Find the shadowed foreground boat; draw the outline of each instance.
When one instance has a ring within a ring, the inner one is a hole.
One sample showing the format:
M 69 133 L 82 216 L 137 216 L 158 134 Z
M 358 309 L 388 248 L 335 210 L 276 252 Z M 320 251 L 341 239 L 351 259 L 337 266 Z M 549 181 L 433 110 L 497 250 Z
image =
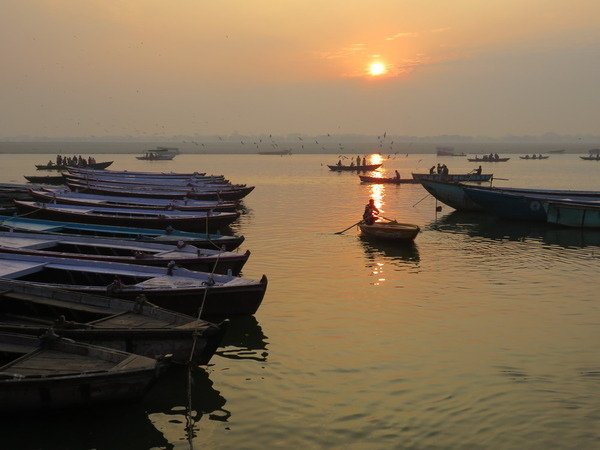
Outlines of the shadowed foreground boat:
M 358 225 L 364 237 L 392 241 L 413 241 L 421 230 L 417 225 L 395 222 L 397 221 L 391 221 L 389 222 L 376 222 L 372 225 L 368 225 L 362 222 Z
M 36 219 L 16 217 L 0 218 L 0 227 L 10 230 L 38 233 L 40 232 L 57 235 L 99 236 L 106 237 L 114 237 L 122 239 L 129 239 L 142 242 L 162 243 L 178 245 L 182 242 L 191 244 L 197 247 L 212 249 L 222 249 L 230 251 L 239 247 L 244 240 L 244 236 L 229 236 L 218 233 L 197 233 L 177 230 L 172 228 L 160 229 L 129 227 L 122 227 L 116 226 Z
M 207 364 L 219 345 L 229 322 L 225 321 L 218 325 L 160 308 L 143 301 L 130 301 L 50 288 L 20 281 L 0 280 L 0 332 L 6 332 L 41 336 L 51 327 L 58 335 L 81 342 L 128 352 L 157 359 L 171 354 L 173 362 L 180 364 L 191 362 L 195 364 Z M 196 338 L 193 356 L 191 349 Z
M 547 214 L 547 222 L 550 223 L 569 227 L 580 228 L 600 228 L 600 202 L 594 204 L 590 204 L 571 202 L 561 202 L 549 201 L 544 204 Z
M 250 315 L 255 313 L 262 302 L 267 286 L 267 279 L 264 275 L 259 281 L 233 276 L 191 271 L 183 268 L 171 267 L 166 269 L 147 266 L 84 260 L 80 259 L 0 253 L 0 278 L 28 281 L 51 287 L 133 300 L 143 294 L 152 303 L 171 310 L 196 317 L 202 307 L 202 316 Z
M 249 250 L 244 253 L 229 252 L 211 249 L 201 249 L 189 244 L 181 243 L 177 245 L 137 242 L 129 240 L 92 237 L 70 236 L 60 236 L 44 233 L 28 233 L 0 231 L 0 252 L 47 256 L 51 256 L 133 264 L 161 267 L 166 267 L 173 263 L 191 270 L 238 275 L 251 254 Z
M 0 333 L 0 414 L 31 413 L 40 413 L 55 409 L 91 406 L 104 403 L 134 401 L 139 399 L 144 395 L 167 366 L 167 362 L 102 347 L 79 343 L 52 335 L 43 338 L 11 333 Z
M 58 165 L 53 163 L 51 164 L 45 164 L 35 165 L 37 170 L 65 170 L 71 167 L 83 167 L 91 169 L 100 170 L 104 169 L 110 166 L 114 161 L 106 161 L 104 162 L 100 162 L 89 164 L 84 165 L 86 166 L 76 164 L 72 165 L 62 165 L 64 164 Z

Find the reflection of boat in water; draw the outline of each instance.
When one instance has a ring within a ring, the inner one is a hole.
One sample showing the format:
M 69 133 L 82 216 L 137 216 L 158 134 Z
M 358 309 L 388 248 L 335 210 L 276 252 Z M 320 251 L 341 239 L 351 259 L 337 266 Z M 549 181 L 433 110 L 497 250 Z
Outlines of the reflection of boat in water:
M 389 258 L 390 261 L 399 263 L 401 265 L 415 265 L 419 263 L 420 257 L 417 245 L 413 241 L 400 246 L 388 241 L 374 241 L 361 236 L 360 235 L 360 240 L 365 252 L 365 254 L 369 260 L 373 261 L 381 257 Z
M 254 316 L 239 316 L 230 318 L 230 326 L 222 339 L 220 347 L 215 354 L 222 357 L 232 359 L 250 359 L 258 361 L 266 361 L 268 355 L 267 346 L 267 338 L 263 333 L 262 329 L 258 322 Z
M 546 223 L 535 222 L 505 221 L 490 215 L 471 212 L 454 211 L 428 224 L 424 229 L 458 234 L 462 234 L 472 237 L 480 237 L 493 240 L 526 242 L 527 241 L 536 241 L 567 248 L 580 248 L 590 246 L 600 246 L 600 230 L 560 228 Z

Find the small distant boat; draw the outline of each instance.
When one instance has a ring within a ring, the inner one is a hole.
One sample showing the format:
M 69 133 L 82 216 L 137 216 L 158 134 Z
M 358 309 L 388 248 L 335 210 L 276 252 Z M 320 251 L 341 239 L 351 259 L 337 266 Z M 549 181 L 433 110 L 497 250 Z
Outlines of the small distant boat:
M 591 204 L 587 203 L 549 201 L 544 204 L 547 214 L 547 222 L 550 223 L 569 227 L 580 228 L 600 228 L 600 203 Z
M 60 170 L 58 171 L 66 170 L 71 167 L 78 167 L 91 169 L 100 170 L 104 169 L 110 166 L 114 161 L 106 161 L 104 162 L 99 162 L 90 164 L 86 163 L 85 165 L 81 164 L 62 164 L 58 165 L 52 162 L 52 163 L 36 165 L 35 166 L 37 170 Z
M 61 185 L 65 184 L 65 178 L 61 175 L 56 176 L 23 176 L 28 182 L 38 184 L 57 185 Z
M 144 395 L 167 366 L 166 361 L 158 361 L 144 356 L 87 344 L 79 343 L 50 334 L 40 338 L 33 336 L 11 333 L 0 333 L 0 353 L 3 357 L 0 369 L 0 414 L 37 413 L 45 413 L 51 410 L 87 406 L 115 402 L 129 402 L 140 399 Z
M 81 223 L 75 222 L 34 219 L 28 217 L 8 216 L 0 219 L 0 227 L 9 230 L 37 233 L 41 232 L 56 235 L 94 236 L 119 238 L 141 242 L 162 243 L 176 245 L 182 245 L 182 243 L 188 243 L 198 247 L 212 249 L 222 249 L 230 251 L 239 247 L 245 239 L 243 235 L 224 235 L 218 233 L 187 232 L 171 228 L 157 229 Z
M 147 150 L 142 156 L 136 156 L 136 159 L 141 160 L 157 161 L 158 160 L 171 160 L 175 158 L 179 153 L 179 149 L 172 147 L 160 147 L 160 146 L 155 149 Z
M 585 160 L 589 160 L 600 161 L 600 154 L 596 154 L 594 157 L 593 155 L 587 156 L 580 156 L 581 159 Z
M 28 233 L 9 231 L 0 231 L 0 252 L 62 257 L 163 267 L 173 264 L 192 270 L 239 275 L 251 252 L 240 253 L 230 252 L 213 249 L 201 249 L 189 244 L 172 245 L 160 243 L 139 242 L 123 239 L 74 236 L 61 236 L 44 233 Z
M 257 154 L 262 155 L 274 155 L 281 156 L 288 155 L 292 155 L 292 151 L 290 150 L 282 150 L 280 151 L 263 151 L 257 152 Z
M 449 147 L 443 146 L 441 147 L 436 147 L 436 152 L 437 156 L 459 156 L 461 157 L 468 156 L 464 153 L 455 153 L 453 147 Z
M 453 182 L 486 182 L 491 180 L 494 174 L 479 174 L 475 173 L 461 174 L 442 174 L 416 173 L 412 173 L 412 177 L 417 181 L 426 180 L 440 181 Z
M 498 158 L 494 158 L 494 157 L 490 158 L 488 155 L 484 155 L 481 159 L 477 156 L 474 158 L 468 158 L 468 161 L 473 162 L 505 162 L 511 159 L 509 158 L 511 157 Z
M 411 178 L 384 177 L 375 177 L 371 176 L 359 175 L 360 180 L 364 183 L 379 184 L 417 184 L 420 182 L 416 180 Z
M 532 156 L 527 155 L 523 156 L 519 156 L 520 159 L 527 160 L 544 160 L 550 158 L 550 156 L 546 156 L 533 154 Z
M 373 171 L 377 169 L 383 165 L 381 164 L 370 164 L 368 165 L 348 165 L 350 166 L 342 165 L 328 165 L 329 169 L 336 172 L 343 171 L 353 171 L 357 172 L 366 171 Z
M 127 351 L 156 359 L 171 354 L 173 363 L 186 364 L 190 359 L 195 364 L 207 364 L 210 360 L 221 341 L 229 322 L 225 321 L 218 325 L 151 305 L 147 302 L 126 300 L 62 290 L 21 281 L 0 280 L 0 332 L 6 332 L 42 336 L 50 327 L 62 337 L 93 345 L 98 345 L 122 351 Z
M 363 236 L 376 239 L 399 241 L 413 241 L 421 230 L 417 225 L 395 222 L 397 221 L 392 221 L 388 222 L 376 222 L 372 225 L 368 225 L 360 222 L 359 227 Z

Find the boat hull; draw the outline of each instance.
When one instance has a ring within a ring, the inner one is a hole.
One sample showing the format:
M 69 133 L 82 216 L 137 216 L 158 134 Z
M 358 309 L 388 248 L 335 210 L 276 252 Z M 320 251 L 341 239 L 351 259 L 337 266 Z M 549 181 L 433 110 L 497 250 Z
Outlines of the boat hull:
M 413 179 L 418 180 L 444 181 L 445 182 L 487 182 L 491 180 L 494 174 L 477 174 L 473 173 L 467 174 L 439 174 L 417 173 L 412 173 Z
M 112 161 L 107 161 L 103 162 L 95 163 L 91 164 L 86 164 L 85 166 L 73 165 L 75 166 L 63 165 L 54 165 L 56 164 L 50 165 L 46 164 L 40 165 L 35 165 L 37 170 L 55 170 L 60 171 L 69 169 L 71 167 L 77 167 L 89 169 L 100 170 L 106 169 L 108 167 L 114 162 Z
M 379 239 L 389 241 L 408 241 L 412 242 L 421 230 L 418 226 L 410 224 L 403 224 L 395 222 L 387 223 L 377 223 L 369 225 L 363 223 L 359 224 L 359 227 L 363 236 L 368 238 Z
M 581 228 L 600 228 L 600 206 L 596 205 L 586 205 L 582 204 L 559 202 L 549 202 L 545 204 L 547 215 L 547 222 L 568 227 Z
M 373 164 L 369 165 L 349 166 L 328 165 L 329 169 L 336 172 L 347 171 L 355 172 L 368 171 L 372 171 L 377 169 L 383 165 L 381 164 Z
M 420 181 L 423 187 L 435 198 L 439 201 L 459 211 L 483 211 L 483 208 L 471 199 L 465 192 L 462 186 L 458 184 L 422 179 Z
M 382 177 L 375 177 L 359 175 L 360 180 L 364 183 L 379 184 L 417 184 L 420 182 L 416 180 L 408 178 L 402 178 L 390 177 L 386 178 Z

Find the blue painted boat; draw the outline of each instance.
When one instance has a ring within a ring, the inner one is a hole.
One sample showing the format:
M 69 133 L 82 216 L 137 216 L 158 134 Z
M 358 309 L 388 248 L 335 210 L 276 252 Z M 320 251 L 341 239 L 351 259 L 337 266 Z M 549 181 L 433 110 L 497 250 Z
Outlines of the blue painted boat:
M 181 242 L 189 243 L 201 248 L 224 249 L 230 251 L 236 249 L 244 240 L 244 236 L 230 236 L 217 233 L 203 233 L 189 232 L 172 229 L 155 229 L 80 223 L 6 216 L 0 220 L 0 228 L 11 230 L 36 233 L 40 232 L 61 235 L 101 236 L 132 239 L 144 242 L 164 243 L 177 244 Z
M 464 186 L 456 183 L 437 181 L 426 179 L 419 179 L 421 185 L 435 198 L 439 201 L 459 211 L 483 211 L 483 208 L 476 203 L 465 193 L 463 188 Z
M 545 204 L 547 215 L 547 221 L 548 223 L 577 228 L 600 228 L 600 203 L 594 203 L 556 202 L 550 201 Z
M 545 204 L 552 201 L 570 203 L 595 204 L 600 200 L 600 193 L 596 193 L 596 197 L 588 196 L 578 196 L 575 194 L 568 195 L 568 194 L 559 195 L 550 193 L 537 193 L 524 190 L 522 191 L 510 191 L 492 188 L 480 188 L 468 186 L 463 187 L 465 192 L 474 202 L 478 204 L 486 211 L 502 218 L 519 220 L 542 221 L 547 222 L 547 214 Z

